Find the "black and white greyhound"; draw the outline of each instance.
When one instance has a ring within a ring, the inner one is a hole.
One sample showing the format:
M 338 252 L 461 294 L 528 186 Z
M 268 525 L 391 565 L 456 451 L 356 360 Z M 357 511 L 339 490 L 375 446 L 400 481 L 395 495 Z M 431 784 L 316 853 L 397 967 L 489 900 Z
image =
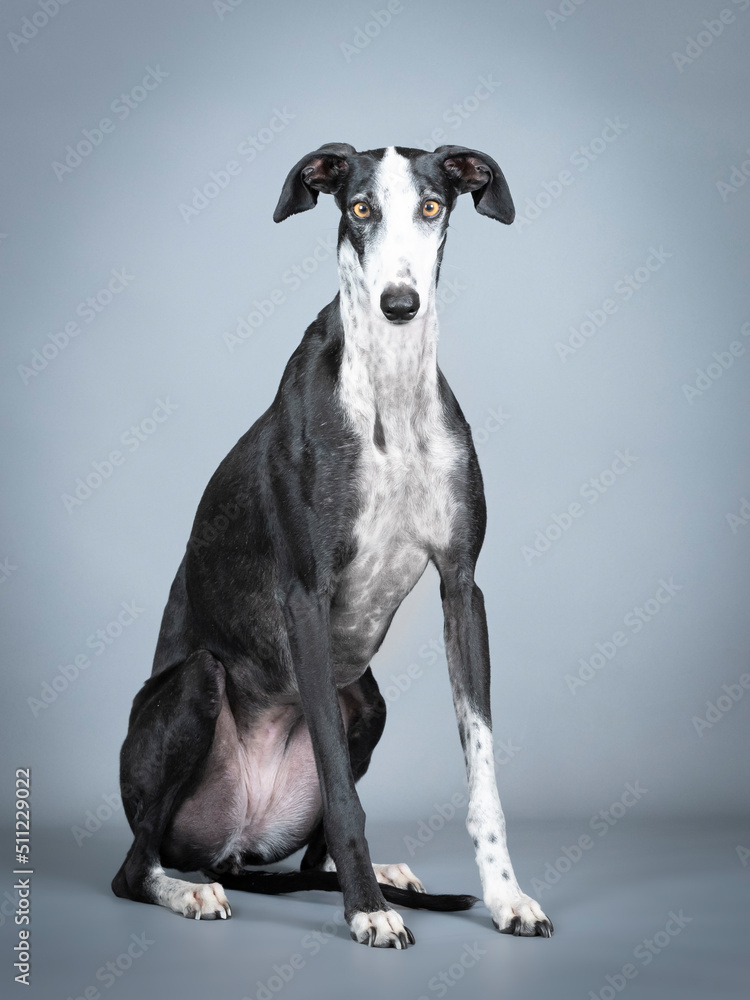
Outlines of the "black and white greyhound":
M 450 681 L 469 782 L 468 830 L 474 842 L 485 903 L 500 932 L 548 938 L 553 927 L 537 902 L 521 891 L 510 861 L 494 769 L 490 711 L 489 646 L 483 596 L 473 577 L 487 522 L 483 486 L 469 427 L 436 361 L 436 290 L 449 218 L 460 193 L 471 192 L 477 212 L 509 225 L 515 214 L 505 176 L 492 157 L 460 146 L 442 146 L 433 152 L 397 147 L 358 152 L 346 143 L 330 143 L 302 158 L 288 175 L 273 217 L 278 222 L 315 206 L 320 191 L 332 194 L 341 212 L 338 239 L 339 292 L 310 326 L 288 363 L 273 403 L 222 461 L 202 497 L 191 536 L 165 608 L 151 675 L 135 699 L 121 756 L 122 801 L 135 839 L 111 886 L 118 896 L 161 905 L 193 918 L 231 916 L 224 888 L 272 893 L 340 888 L 352 938 L 369 946 L 407 948 L 415 938 L 388 902 L 430 909 L 463 909 L 477 901 L 473 896 L 430 896 L 406 865 L 372 865 L 355 783 L 365 773 L 385 723 L 385 704 L 369 666 L 399 606 L 432 560 L 439 573 Z M 307 844 L 299 872 L 269 873 L 246 868 L 281 860 Z M 169 877 L 162 865 L 218 880 L 199 884 Z

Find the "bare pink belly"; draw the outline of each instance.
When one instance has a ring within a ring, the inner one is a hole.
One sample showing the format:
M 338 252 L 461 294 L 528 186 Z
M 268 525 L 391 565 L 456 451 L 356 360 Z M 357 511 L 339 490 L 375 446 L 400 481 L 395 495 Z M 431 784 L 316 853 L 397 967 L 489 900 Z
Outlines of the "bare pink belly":
M 262 861 L 278 860 L 289 855 L 306 841 L 321 815 L 322 805 L 319 783 L 309 732 L 298 704 L 271 708 L 254 725 L 251 733 L 239 735 L 226 696 L 217 721 L 215 737 L 206 770 L 199 787 L 178 809 L 168 838 L 178 856 L 182 845 L 199 845 L 217 864 L 250 851 Z

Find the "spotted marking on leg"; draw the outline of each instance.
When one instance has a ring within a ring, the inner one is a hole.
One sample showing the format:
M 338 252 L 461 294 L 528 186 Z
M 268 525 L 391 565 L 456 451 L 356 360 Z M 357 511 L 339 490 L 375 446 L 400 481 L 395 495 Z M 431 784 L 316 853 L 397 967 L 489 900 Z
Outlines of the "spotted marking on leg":
M 502 932 L 520 936 L 535 936 L 550 937 L 553 931 L 552 923 L 535 900 L 522 892 L 515 876 L 507 848 L 505 821 L 498 794 L 494 766 L 491 729 L 463 700 L 457 700 L 456 709 L 463 746 L 469 783 L 469 806 L 466 824 L 473 841 L 483 890 L 484 901 L 490 911 L 494 926 Z
M 388 909 L 367 913 L 358 911 L 348 921 L 351 937 L 356 941 L 371 947 L 405 949 L 416 942 L 411 931 L 405 926 L 399 913 L 392 909 Z
M 223 888 L 218 882 L 206 883 L 193 883 L 167 876 L 161 868 L 153 869 L 150 878 L 150 887 L 155 897 L 155 902 L 189 918 L 196 919 L 226 919 L 231 917 L 231 909 Z

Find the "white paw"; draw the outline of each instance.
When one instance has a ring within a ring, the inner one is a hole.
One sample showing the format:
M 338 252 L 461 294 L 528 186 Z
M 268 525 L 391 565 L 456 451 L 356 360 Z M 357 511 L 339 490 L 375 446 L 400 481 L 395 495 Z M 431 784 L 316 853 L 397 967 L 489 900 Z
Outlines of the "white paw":
M 368 913 L 356 912 L 348 922 L 352 938 L 356 941 L 371 947 L 405 949 L 416 942 L 412 933 L 405 925 L 399 913 L 392 909 L 387 909 Z
M 398 888 L 424 893 L 425 891 L 423 884 L 405 863 L 396 864 L 372 864 L 376 879 L 379 883 L 391 885 Z
M 518 893 L 510 898 L 491 901 L 485 900 L 490 910 L 495 927 L 502 933 L 512 934 L 516 936 L 535 936 L 550 937 L 554 929 L 552 923 L 537 902 L 532 898 L 522 893 Z
M 209 918 L 227 919 L 232 916 L 230 906 L 222 886 L 217 882 L 198 884 L 166 876 L 162 870 L 154 873 L 152 883 L 157 902 L 186 917 L 194 919 Z
M 383 884 L 393 885 L 395 887 L 420 892 L 426 892 L 420 880 L 416 877 L 407 864 L 403 863 L 393 864 L 379 864 L 373 863 L 372 867 L 377 881 Z M 335 863 L 328 854 L 322 866 L 322 870 L 332 872 L 337 871 Z
M 184 899 L 182 912 L 185 916 L 199 919 L 206 917 L 225 919 L 231 917 L 231 910 L 223 888 L 217 881 L 209 884 L 192 885 L 184 895 Z

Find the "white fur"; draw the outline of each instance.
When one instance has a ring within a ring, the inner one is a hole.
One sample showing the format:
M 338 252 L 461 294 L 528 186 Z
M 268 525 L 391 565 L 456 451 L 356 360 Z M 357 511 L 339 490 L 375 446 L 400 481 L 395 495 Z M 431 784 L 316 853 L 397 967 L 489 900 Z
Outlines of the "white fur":
M 372 865 L 376 880 L 382 884 L 392 885 L 398 888 L 408 889 L 419 892 L 425 892 L 424 886 L 406 863 L 384 864 L 373 863 Z M 329 854 L 321 867 L 323 871 L 336 872 L 336 865 Z
M 339 583 L 341 613 L 332 612 L 334 643 L 340 646 L 342 664 L 354 654 L 357 660 L 369 658 L 370 649 L 353 650 L 346 644 L 347 633 L 376 646 L 395 608 L 418 581 L 433 553 L 443 551 L 450 543 L 455 506 L 450 482 L 464 456 L 445 424 L 438 392 L 436 351 L 438 328 L 434 304 L 437 239 L 414 234 L 413 218 L 422 201 L 409 176 L 407 159 L 389 150 L 374 185 L 385 212 L 383 237 L 374 250 L 370 248 L 363 268 L 347 240 L 339 250 L 339 268 L 342 277 L 341 309 L 345 340 L 340 383 L 340 400 L 351 426 L 360 439 L 361 459 L 358 484 L 363 504 L 353 532 L 358 552 Z M 407 263 L 420 291 L 421 307 L 416 317 L 406 324 L 390 324 L 379 307 L 381 291 Z M 381 448 L 375 443 L 377 421 L 386 444 Z
M 399 913 L 392 909 L 366 913 L 360 912 L 355 913 L 349 921 L 350 933 L 357 942 L 367 944 L 370 939 L 373 947 L 393 947 L 400 949 L 409 946 L 404 944 L 401 935 L 407 936 L 407 930 Z
M 231 916 L 231 910 L 222 886 L 218 883 L 192 883 L 167 876 L 160 865 L 150 872 L 150 883 L 158 904 L 166 907 L 189 918 L 198 919 L 217 916 L 223 920 Z
M 374 314 L 380 314 L 380 297 L 385 285 L 405 283 L 416 290 L 422 300 L 417 318 L 425 315 L 434 301 L 437 253 L 441 237 L 439 225 L 430 223 L 415 225 L 421 214 L 421 206 L 425 199 L 437 194 L 431 190 L 418 190 L 408 159 L 389 146 L 374 177 L 374 196 L 382 215 L 382 221 L 378 227 L 377 243 L 363 265 L 364 282 L 369 301 L 369 311 Z M 411 276 L 407 280 L 403 275 L 408 271 Z
M 416 223 L 423 199 L 432 193 L 417 190 L 407 159 L 390 148 L 382 160 L 373 188 L 382 217 L 376 240 L 367 242 L 362 263 L 347 239 L 340 246 L 341 310 L 345 339 L 339 398 L 351 426 L 360 439 L 361 459 L 359 477 L 362 505 L 355 527 L 356 555 L 340 582 L 332 618 L 337 677 L 341 681 L 349 667 L 357 677 L 388 625 L 393 610 L 419 579 L 430 557 L 445 551 L 451 540 L 454 519 L 453 476 L 460 475 L 465 453 L 445 426 L 438 389 L 436 349 L 438 331 L 435 300 L 439 228 Z M 538 904 L 520 891 L 508 854 L 503 814 L 496 786 L 491 729 L 454 690 L 457 717 L 467 735 L 465 749 L 470 798 L 467 827 L 475 842 L 485 902 L 500 930 L 508 928 L 515 917 L 521 918 L 524 932 L 533 934 L 536 921 L 546 919 Z M 388 283 L 411 285 L 420 295 L 420 310 L 409 323 L 390 324 L 380 309 L 380 296 Z M 381 936 L 379 915 L 357 915 L 349 924 L 358 940 L 366 940 L 373 926 Z M 381 430 L 385 445 L 378 448 L 376 429 Z
M 462 699 L 456 699 L 456 715 L 466 734 L 464 750 L 469 787 L 469 806 L 466 823 L 468 831 L 474 840 L 476 859 L 482 884 L 484 901 L 499 929 L 507 929 L 514 917 L 520 917 L 527 932 L 532 932 L 536 921 L 546 921 L 546 916 L 537 902 L 522 892 L 515 875 L 507 847 L 505 821 L 498 793 L 494 765 L 493 741 L 491 729 Z

